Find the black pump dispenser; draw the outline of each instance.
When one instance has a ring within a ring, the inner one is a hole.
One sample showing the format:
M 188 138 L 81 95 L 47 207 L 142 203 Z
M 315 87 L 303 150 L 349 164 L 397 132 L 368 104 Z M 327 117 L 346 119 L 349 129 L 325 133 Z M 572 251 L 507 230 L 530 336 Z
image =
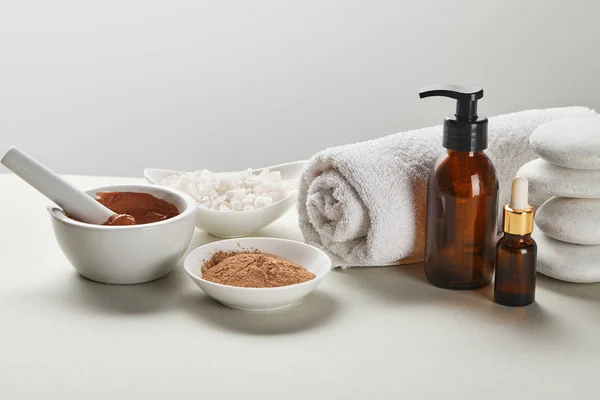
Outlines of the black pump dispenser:
M 477 101 L 483 97 L 483 89 L 481 88 L 446 84 L 444 85 L 433 85 L 422 88 L 419 92 L 420 98 L 438 96 L 449 97 L 457 100 L 456 112 L 454 116 L 449 116 L 444 119 L 443 132 L 443 146 L 450 150 L 462 152 L 470 152 L 481 151 L 487 148 L 487 134 L 488 120 L 486 117 L 477 115 Z

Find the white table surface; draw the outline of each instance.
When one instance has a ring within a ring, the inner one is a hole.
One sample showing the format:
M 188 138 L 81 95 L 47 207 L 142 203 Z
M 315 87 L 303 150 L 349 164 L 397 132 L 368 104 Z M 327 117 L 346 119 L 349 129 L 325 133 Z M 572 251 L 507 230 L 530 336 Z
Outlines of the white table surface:
M 427 399 L 600 399 L 600 285 L 569 284 L 538 276 L 537 304 L 515 310 L 492 303 L 492 286 L 476 291 L 451 291 L 434 288 L 425 282 L 422 265 L 379 268 L 358 268 L 333 271 L 315 292 L 294 307 L 278 312 L 253 314 L 230 310 L 209 299 L 185 276 L 180 263 L 171 274 L 153 283 L 131 286 L 117 286 L 94 283 L 78 276 L 57 247 L 45 207 L 47 200 L 13 175 L 0 175 L 0 399 Z M 293 212 L 258 233 L 301 240 Z M 133 178 L 69 177 L 80 187 L 141 181 Z M 197 229 L 190 249 L 214 239 Z

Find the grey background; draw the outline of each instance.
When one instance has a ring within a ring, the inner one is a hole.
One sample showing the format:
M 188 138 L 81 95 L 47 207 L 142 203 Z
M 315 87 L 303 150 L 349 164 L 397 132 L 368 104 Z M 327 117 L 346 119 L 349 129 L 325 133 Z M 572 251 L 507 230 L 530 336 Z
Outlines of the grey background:
M 436 124 L 455 107 L 449 99 L 418 100 L 419 86 L 440 81 L 484 86 L 486 94 L 479 111 L 491 115 L 524 109 L 569 105 L 585 105 L 600 109 L 600 58 L 598 54 L 600 1 L 467 0 L 367 1 L 149 1 L 3 0 L 0 4 L 0 152 L 14 143 L 62 173 L 139 176 L 144 167 L 151 166 L 186 170 L 206 168 L 218 171 L 270 165 L 305 158 L 325 147 L 373 138 L 407 129 Z

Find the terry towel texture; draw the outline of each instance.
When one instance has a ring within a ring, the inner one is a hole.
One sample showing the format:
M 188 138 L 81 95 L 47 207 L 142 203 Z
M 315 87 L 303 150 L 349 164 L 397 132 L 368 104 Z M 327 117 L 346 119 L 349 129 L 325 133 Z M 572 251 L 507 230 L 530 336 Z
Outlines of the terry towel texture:
M 369 266 L 422 260 L 425 236 L 427 179 L 435 161 L 443 151 L 441 125 L 396 134 L 369 141 L 326 149 L 311 158 L 301 178 L 298 204 L 299 224 L 307 243 L 320 247 L 330 255 L 337 266 Z M 489 118 L 489 145 L 486 153 L 495 165 L 500 186 L 499 199 L 499 210 L 509 201 L 511 181 L 520 166 L 536 158 L 529 145 L 529 137 L 535 128 L 548 121 L 566 117 L 593 115 L 595 111 L 582 107 L 561 108 L 523 111 Z

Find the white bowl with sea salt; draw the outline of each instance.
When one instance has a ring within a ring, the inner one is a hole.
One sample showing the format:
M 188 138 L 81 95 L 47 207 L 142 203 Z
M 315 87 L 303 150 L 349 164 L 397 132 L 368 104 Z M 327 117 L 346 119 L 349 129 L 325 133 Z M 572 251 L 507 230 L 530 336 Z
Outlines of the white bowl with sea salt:
M 298 182 L 306 161 L 299 161 L 274 166 L 238 172 L 214 173 L 203 171 L 192 173 L 171 170 L 148 168 L 144 170 L 144 176 L 150 183 L 182 190 L 196 199 L 198 205 L 196 226 L 214 236 L 225 238 L 234 238 L 246 236 L 278 219 L 296 203 Z

